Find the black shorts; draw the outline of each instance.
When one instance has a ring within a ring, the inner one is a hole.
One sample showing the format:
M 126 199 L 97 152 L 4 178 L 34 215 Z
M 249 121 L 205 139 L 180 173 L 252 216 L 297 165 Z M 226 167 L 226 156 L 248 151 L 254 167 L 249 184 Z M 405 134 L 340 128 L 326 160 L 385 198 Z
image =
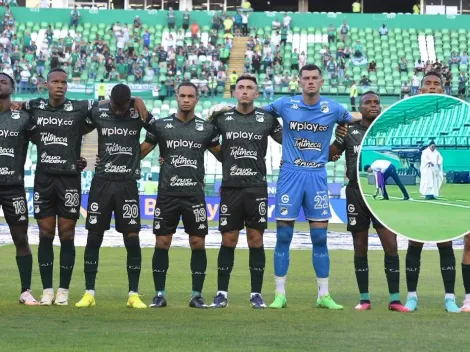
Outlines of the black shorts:
M 223 233 L 236 230 L 241 230 L 245 227 L 261 230 L 267 229 L 267 187 L 248 187 L 244 188 L 228 187 L 222 187 L 219 212 L 219 230 Z
M 381 228 L 385 227 L 372 215 L 363 198 L 359 189 L 355 187 L 347 186 L 346 189 L 346 197 L 347 211 L 348 221 L 347 230 L 351 232 L 359 232 L 368 230 L 371 222 L 375 229 Z
M 2 207 L 4 215 L 6 221 L 9 226 L 28 226 L 28 207 L 26 198 L 25 189 L 23 185 L 14 185 L 8 186 L 2 185 L 4 186 L 0 186 L 0 206 Z
M 110 229 L 110 225 L 113 211 L 115 216 L 115 226 L 117 232 L 124 233 L 132 233 L 139 232 L 141 228 L 139 194 L 136 180 L 123 181 L 105 180 L 98 177 L 94 177 L 91 184 L 87 207 L 86 229 L 93 232 L 103 232 Z
M 34 215 L 36 219 L 42 219 L 52 216 L 56 216 L 68 219 L 77 220 L 80 214 L 81 196 L 81 175 L 54 175 L 37 172 L 34 181 Z
M 153 233 L 157 236 L 174 234 L 181 218 L 182 218 L 185 231 L 189 235 L 204 236 L 208 235 L 208 223 L 207 219 L 205 198 L 204 194 L 187 196 L 178 196 L 157 194 L 157 198 L 154 215 Z

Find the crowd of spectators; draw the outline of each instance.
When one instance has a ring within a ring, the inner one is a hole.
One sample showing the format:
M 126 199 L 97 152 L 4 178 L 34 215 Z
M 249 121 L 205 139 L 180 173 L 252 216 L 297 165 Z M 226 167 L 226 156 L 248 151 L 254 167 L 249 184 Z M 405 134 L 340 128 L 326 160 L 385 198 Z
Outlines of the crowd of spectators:
M 7 4 L 0 30 L 0 67 L 2 71 L 11 75 L 16 82 L 16 93 L 41 92 L 45 87 L 45 71 L 59 66 L 68 73 L 72 82 L 76 84 L 91 82 L 97 79 L 112 82 L 125 80 L 131 83 L 152 85 L 154 94 L 162 100 L 173 95 L 176 86 L 186 79 L 199 87 L 202 96 L 216 96 L 223 92 L 226 82 L 233 80 L 236 73 L 226 73 L 234 37 L 241 36 L 245 37 L 249 35 L 248 20 L 252 10 L 248 1 L 244 1 L 241 8 L 232 16 L 224 11 L 214 13 L 207 44 L 201 43 L 201 29 L 188 10 L 177 14 L 171 7 L 167 14 L 167 23 L 170 33 L 162 38 L 162 44 L 156 45 L 152 33 L 142 28 L 142 21 L 138 16 L 129 24 L 117 22 L 106 28 L 111 40 L 106 40 L 98 34 L 91 41 L 86 41 L 78 29 L 80 24 L 80 12 L 76 5 L 70 12 L 70 32 L 63 38 L 55 39 L 52 24 L 47 28 L 44 39 L 40 44 L 34 41 L 28 27 L 19 40 L 15 32 L 15 21 Z M 298 71 L 307 61 L 305 52 L 294 49 L 290 56 L 290 68 L 284 65 L 284 51 L 292 24 L 292 18 L 285 12 L 280 19 L 272 21 L 273 35 L 263 37 L 259 35 L 249 36 L 244 57 L 244 71 L 254 73 L 260 77 L 259 85 L 265 99 L 274 99 L 274 93 L 279 91 L 295 93 L 299 90 Z M 344 20 L 339 27 L 330 25 L 327 29 L 328 44 L 336 43 L 336 53 L 331 53 L 328 45 L 323 45 L 319 52 L 325 79 L 331 87 L 343 86 L 354 92 L 359 85 L 363 90 L 375 83 L 365 74 L 356 83 L 347 73 L 347 67 L 355 60 L 365 60 L 365 51 L 360 39 L 351 44 L 349 25 Z M 451 94 L 452 82 L 458 79 L 458 94 L 464 97 L 468 79 L 465 73 L 469 58 L 465 51 L 460 54 L 453 52 L 447 63 L 417 60 L 414 65 L 414 74 L 409 81 L 402 82 L 401 95 L 405 97 L 416 94 L 420 85 L 419 73 L 425 73 L 431 70 L 441 73 L 447 94 Z M 408 74 L 409 65 L 403 56 L 398 62 L 396 70 Z M 367 73 L 377 72 L 377 64 L 373 60 L 367 63 Z M 388 36 L 388 29 L 385 24 L 377 29 L 380 36 Z M 461 72 L 454 78 L 451 71 L 454 66 Z

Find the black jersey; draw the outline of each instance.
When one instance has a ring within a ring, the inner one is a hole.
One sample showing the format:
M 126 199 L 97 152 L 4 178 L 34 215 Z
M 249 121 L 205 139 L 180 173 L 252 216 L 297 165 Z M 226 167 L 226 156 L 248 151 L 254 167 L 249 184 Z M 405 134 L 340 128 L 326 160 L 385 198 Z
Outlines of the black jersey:
M 140 179 L 141 175 L 140 164 L 140 133 L 142 128 L 148 128 L 152 116 L 150 113 L 147 122 L 143 122 L 137 112 L 132 107 L 126 115 L 120 116 L 113 114 L 110 108 L 110 103 L 93 108 L 90 119 L 93 127 L 97 129 L 98 135 L 98 153 L 100 160 L 95 169 L 95 175 L 103 179 L 116 180 L 135 180 Z
M 85 126 L 90 123 L 89 118 L 92 108 L 98 104 L 90 100 L 81 101 L 66 99 L 63 105 L 56 107 L 49 106 L 47 99 L 38 98 L 33 100 L 28 101 L 25 105 L 25 110 L 33 116 L 36 126 L 32 139 L 37 146 L 37 171 L 50 174 L 78 174 L 77 161 L 80 156 L 80 152 L 82 141 L 82 137 L 85 131 Z
M 357 176 L 357 160 L 360 147 L 363 139 L 367 132 L 368 128 L 360 124 L 351 124 L 353 125 L 348 125 L 347 134 L 344 138 L 337 137 L 333 143 L 337 147 L 342 151 L 346 151 L 346 175 L 349 180 L 351 184 L 356 184 L 358 180 Z
M 158 194 L 177 195 L 181 196 L 199 194 L 203 193 L 205 172 L 204 165 L 204 153 L 209 148 L 219 145 L 219 137 L 217 129 L 211 124 L 197 117 L 187 122 L 180 121 L 174 114 L 166 118 L 153 120 L 148 130 L 146 138 L 146 142 L 159 146 L 160 154 L 163 158 L 164 162 L 160 170 L 158 190 Z
M 0 113 L 0 185 L 20 185 L 24 184 L 24 166 L 29 140 L 29 136 L 35 127 L 34 122 L 30 114 L 24 111 L 9 111 Z
M 216 116 L 211 122 L 217 129 L 222 137 L 222 157 L 223 173 L 222 186 L 227 187 L 243 187 L 266 186 L 266 176 L 267 174 L 265 156 L 266 157 L 269 135 L 280 141 L 282 133 L 282 127 L 276 117 L 260 109 L 257 108 L 250 113 L 245 115 L 233 109 Z

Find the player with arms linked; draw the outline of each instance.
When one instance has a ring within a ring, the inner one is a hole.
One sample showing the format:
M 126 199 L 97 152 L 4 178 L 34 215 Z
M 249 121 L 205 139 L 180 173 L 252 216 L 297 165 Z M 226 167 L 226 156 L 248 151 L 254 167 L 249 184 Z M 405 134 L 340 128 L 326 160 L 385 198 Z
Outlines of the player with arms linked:
M 437 243 L 439 252 L 441 275 L 443 280 L 445 292 L 444 303 L 446 312 L 456 313 L 461 312 L 455 301 L 455 288 L 456 272 L 455 268 L 456 264 L 454 251 L 453 250 L 452 241 Z M 417 288 L 421 264 L 421 255 L 423 243 L 412 241 L 410 239 L 406 256 L 406 276 L 408 295 L 405 305 L 410 311 L 416 311 L 418 300 L 417 293 Z M 419 94 L 444 94 L 444 90 L 442 78 L 438 73 L 431 71 L 425 74 L 421 82 L 421 86 L 419 90 Z M 465 278 L 470 279 L 470 272 L 467 273 L 463 271 L 463 277 L 465 283 Z M 470 283 L 468 285 L 470 290 Z
M 24 166 L 30 135 L 35 127 L 31 115 L 24 111 L 15 110 L 11 108 L 11 95 L 14 91 L 14 80 L 8 75 L 0 72 L 0 203 L 16 249 L 16 260 L 20 276 L 21 286 L 21 291 L 19 302 L 26 305 L 39 305 L 31 293 L 32 256 L 28 241 L 28 208 L 24 185 Z
M 195 308 L 207 308 L 201 294 L 203 287 L 207 265 L 207 259 L 205 247 L 205 237 L 208 233 L 208 227 L 204 189 L 204 153 L 208 149 L 220 160 L 219 136 L 215 127 L 208 122 L 195 116 L 194 110 L 199 98 L 199 94 L 196 86 L 189 82 L 183 82 L 178 87 L 176 93 L 178 108 L 176 114 L 152 122 L 145 141 L 141 147 L 141 158 L 145 157 L 157 144 L 164 162 L 161 167 L 159 178 L 158 191 L 154 217 L 154 233 L 156 237 L 156 244 L 152 262 L 152 268 L 156 294 L 150 307 L 155 308 L 167 306 L 165 287 L 166 277 L 169 266 L 169 258 L 168 254 L 172 239 L 181 217 L 183 221 L 185 232 L 189 234 L 189 241 L 191 249 L 192 294 L 189 306 Z
M 53 302 L 57 305 L 68 305 L 69 287 L 75 261 L 75 248 L 74 241 L 76 221 L 79 217 L 81 194 L 81 186 L 80 165 L 76 165 L 80 155 L 82 136 L 90 130 L 88 118 L 92 109 L 98 103 L 91 101 L 68 100 L 65 95 L 67 91 L 67 73 L 63 70 L 58 68 L 49 71 L 47 78 L 48 99 L 37 98 L 22 104 L 24 109 L 32 115 L 36 125 L 32 138 L 33 143 L 37 144 L 37 166 L 34 184 L 34 211 L 39 229 L 38 261 L 43 288 L 43 294 L 39 305 L 50 306 Z M 53 283 L 53 270 L 54 256 L 53 243 L 57 223 L 59 238 L 61 243 L 60 258 L 60 277 L 59 288 L 54 298 Z
M 332 160 L 346 151 L 346 171 L 349 182 L 346 189 L 346 197 L 348 220 L 347 230 L 352 233 L 354 249 L 354 264 L 357 282 L 360 294 L 360 302 L 354 309 L 359 310 L 369 310 L 371 306 L 369 292 L 369 269 L 367 256 L 368 246 L 368 232 L 371 222 L 376 230 L 382 244 L 385 253 L 384 262 L 390 297 L 389 310 L 404 312 L 410 311 L 400 303 L 399 284 L 399 259 L 397 251 L 397 236 L 387 229 L 373 216 L 362 198 L 358 183 L 357 161 L 360 145 L 369 127 L 380 114 L 381 109 L 379 98 L 375 92 L 369 91 L 363 94 L 360 99 L 359 110 L 362 116 L 361 122 L 347 126 L 346 136 L 341 137 L 337 135 L 336 140 L 329 146 L 329 159 Z
M 211 122 L 217 129 L 222 137 L 221 155 L 223 170 L 220 205 L 219 228 L 222 234 L 222 242 L 218 257 L 218 291 L 210 307 L 221 308 L 226 307 L 228 303 L 227 294 L 231 272 L 234 264 L 234 251 L 238 241 L 240 231 L 246 226 L 246 231 L 249 250 L 249 264 L 251 279 L 251 292 L 250 303 L 253 308 L 266 308 L 261 295 L 265 264 L 265 255 L 263 243 L 263 235 L 267 225 L 267 206 L 266 157 L 269 135 L 280 144 L 282 140 L 282 127 L 277 118 L 259 108 L 255 108 L 253 102 L 258 97 L 257 79 L 250 75 L 243 75 L 237 78 L 234 95 L 238 102 L 236 107 L 211 118 Z
M 302 67 L 299 74 L 302 91 L 302 96 L 283 97 L 264 107 L 265 111 L 283 119 L 282 142 L 282 164 L 277 185 L 276 203 L 277 239 L 274 254 L 274 265 L 276 288 L 276 297 L 270 308 L 286 308 L 285 282 L 289 263 L 289 252 L 295 222 L 302 206 L 306 217 L 310 224 L 310 235 L 312 242 L 312 263 L 317 276 L 318 288 L 317 306 L 330 309 L 344 309 L 341 305 L 335 304 L 328 291 L 329 261 L 326 237 L 328 222 L 331 216 L 330 212 L 326 170 L 325 165 L 328 161 L 328 152 L 334 124 L 341 124 L 361 120 L 352 116 L 338 103 L 320 96 L 320 91 L 323 81 L 321 69 L 312 63 Z M 212 113 L 229 110 L 229 106 L 217 105 L 211 108 Z
M 129 87 L 123 84 L 118 84 L 111 89 L 111 102 L 92 108 L 90 119 L 93 126 L 98 132 L 98 155 L 99 159 L 89 193 L 86 227 L 88 231 L 87 243 L 84 256 L 84 267 L 86 291 L 81 300 L 77 303 L 75 307 L 86 307 L 95 306 L 95 282 L 98 269 L 99 253 L 105 231 L 109 229 L 113 211 L 115 215 L 116 230 L 122 234 L 127 253 L 127 271 L 129 286 L 129 294 L 127 306 L 134 308 L 146 308 L 145 304 L 141 301 L 138 295 L 138 288 L 142 259 L 139 239 L 140 225 L 140 217 L 139 196 L 137 181 L 141 177 L 140 166 L 140 132 L 142 128 L 148 128 L 152 115 L 149 114 L 146 121 L 142 121 L 138 113 L 134 110 Z
M 281 98 L 268 105 L 264 109 L 283 119 L 283 133 L 282 164 L 277 185 L 275 217 L 277 221 L 277 239 L 274 254 L 274 265 L 276 289 L 275 299 L 269 308 L 285 308 L 286 304 L 285 282 L 289 264 L 289 250 L 293 235 L 294 224 L 302 206 L 306 218 L 309 222 L 312 245 L 312 262 L 317 278 L 318 290 L 317 307 L 339 310 L 344 308 L 335 303 L 329 294 L 328 281 L 330 264 L 327 245 L 327 231 L 328 221 L 331 217 L 327 181 L 327 174 L 325 166 L 328 161 L 329 145 L 332 135 L 334 124 L 355 122 L 361 119 L 352 116 L 338 103 L 320 96 L 320 90 L 324 81 L 320 67 L 309 64 L 302 67 L 299 74 L 303 95 Z

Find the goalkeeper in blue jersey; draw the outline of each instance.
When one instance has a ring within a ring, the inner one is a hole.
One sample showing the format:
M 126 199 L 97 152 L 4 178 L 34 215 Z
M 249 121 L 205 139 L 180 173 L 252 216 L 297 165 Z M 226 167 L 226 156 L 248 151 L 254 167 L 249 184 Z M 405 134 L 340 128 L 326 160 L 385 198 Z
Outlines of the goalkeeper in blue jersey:
M 294 224 L 302 206 L 306 218 L 310 224 L 310 235 L 312 243 L 312 263 L 316 274 L 318 286 L 317 307 L 331 309 L 344 309 L 341 305 L 336 304 L 329 294 L 328 281 L 330 264 L 327 246 L 327 231 L 328 221 L 331 217 L 327 181 L 326 163 L 328 162 L 329 146 L 335 124 L 353 123 L 361 119 L 350 115 L 341 104 L 320 96 L 320 90 L 324 81 L 321 70 L 318 66 L 310 64 L 302 67 L 299 74 L 302 95 L 281 98 L 263 108 L 283 120 L 283 133 L 282 164 L 277 184 L 275 217 L 277 221 L 277 239 L 274 254 L 274 266 L 276 289 L 275 299 L 270 308 L 286 308 L 285 282 L 289 264 L 289 251 L 294 229 Z

